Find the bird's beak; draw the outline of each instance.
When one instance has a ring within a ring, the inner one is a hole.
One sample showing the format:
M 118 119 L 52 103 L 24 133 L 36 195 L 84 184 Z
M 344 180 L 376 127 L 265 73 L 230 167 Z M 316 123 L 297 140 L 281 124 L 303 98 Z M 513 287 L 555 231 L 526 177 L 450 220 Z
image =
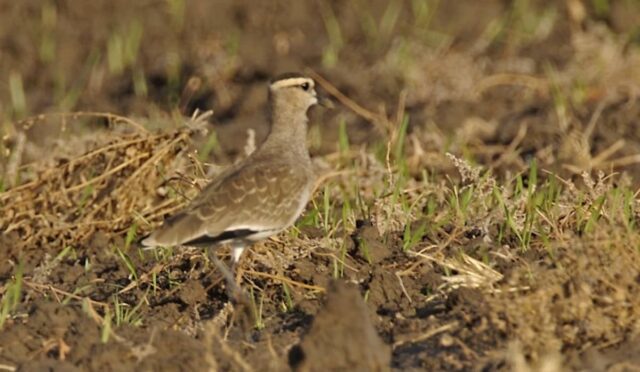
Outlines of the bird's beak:
M 327 96 L 320 94 L 317 97 L 318 104 L 323 107 L 325 108 L 332 109 L 335 107 L 333 101 Z

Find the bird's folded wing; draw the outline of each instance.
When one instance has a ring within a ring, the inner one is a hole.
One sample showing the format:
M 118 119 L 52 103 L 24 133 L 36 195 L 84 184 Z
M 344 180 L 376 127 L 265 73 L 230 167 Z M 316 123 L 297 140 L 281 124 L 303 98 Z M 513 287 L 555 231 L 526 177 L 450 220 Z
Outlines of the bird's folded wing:
M 233 235 L 232 231 L 243 231 L 243 235 L 250 231 L 260 232 L 269 231 L 277 231 L 286 227 L 296 216 L 302 196 L 310 186 L 310 177 L 305 171 L 299 171 L 287 164 L 270 164 L 266 165 L 254 164 L 236 170 L 225 175 L 224 179 L 216 179 L 197 196 L 185 211 L 167 220 L 163 226 L 142 243 L 146 245 L 178 245 L 204 237 L 215 238 L 219 236 Z

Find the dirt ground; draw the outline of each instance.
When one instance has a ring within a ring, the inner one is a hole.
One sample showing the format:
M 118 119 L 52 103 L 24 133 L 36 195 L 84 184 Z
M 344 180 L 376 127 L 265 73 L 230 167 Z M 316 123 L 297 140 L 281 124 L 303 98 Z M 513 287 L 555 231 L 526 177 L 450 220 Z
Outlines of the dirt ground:
M 640 3 L 625 0 L 345 1 L 135 1 L 27 1 L 0 3 L 0 209 L 0 292 L 2 296 L 0 335 L 0 370 L 40 371 L 335 370 L 630 371 L 640 369 L 640 263 L 637 198 L 640 171 Z M 230 303 L 222 279 L 202 251 L 177 248 L 154 252 L 140 250 L 135 240 L 180 206 L 208 173 L 202 163 L 228 164 L 244 156 L 252 128 L 257 144 L 268 134 L 265 119 L 266 85 L 271 77 L 288 70 L 320 75 L 319 86 L 337 102 L 336 110 L 312 109 L 309 144 L 318 172 L 328 176 L 294 230 L 254 247 L 241 264 L 239 277 L 250 303 Z M 555 198 L 558 215 L 543 215 L 550 228 L 526 238 L 510 232 L 509 206 L 520 202 L 515 192 L 502 206 L 485 205 L 481 198 L 499 194 L 519 181 L 524 188 L 550 181 L 552 172 L 563 182 Z M 409 216 L 403 215 L 393 193 L 382 192 L 401 171 L 387 172 L 389 156 L 406 160 L 406 191 L 420 207 Z M 384 158 L 406 117 L 406 146 Z M 367 200 L 367 211 L 343 217 L 361 198 Z M 214 112 L 183 125 L 195 110 Z M 416 241 L 407 241 L 407 232 L 425 228 Z M 196 180 L 173 188 L 167 178 Z M 618 200 L 629 201 L 622 210 L 605 209 Z M 468 189 L 469 213 L 460 206 Z M 482 176 L 472 175 L 475 166 L 487 171 Z M 602 218 L 590 218 L 598 204 Z M 533 178 L 532 160 L 541 171 Z M 619 222 L 619 215 L 629 216 L 627 225 Z M 606 191 L 611 199 L 597 204 Z

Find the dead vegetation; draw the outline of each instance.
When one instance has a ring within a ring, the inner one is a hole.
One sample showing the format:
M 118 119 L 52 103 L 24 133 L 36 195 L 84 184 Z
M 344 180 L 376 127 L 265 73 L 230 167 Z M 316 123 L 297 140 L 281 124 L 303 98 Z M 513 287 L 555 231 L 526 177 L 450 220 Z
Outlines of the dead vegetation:
M 201 131 L 209 114 L 198 116 L 182 128 L 168 133 L 152 134 L 133 120 L 112 115 L 86 114 L 79 113 L 57 118 L 65 121 L 65 125 L 73 125 L 78 118 L 108 119 L 111 125 L 125 125 L 133 129 L 131 133 L 116 135 L 88 152 L 72 158 L 56 159 L 56 164 L 47 168 L 37 162 L 19 168 L 8 167 L 7 174 L 13 179 L 31 178 L 0 195 L 0 205 L 5 212 L 0 218 L 0 227 L 6 235 L 14 233 L 21 243 L 20 248 L 37 247 L 41 248 L 75 246 L 83 244 L 97 231 L 122 234 L 133 228 L 133 235 L 137 225 L 145 224 L 145 228 L 162 220 L 163 216 L 180 208 L 184 203 L 185 184 L 193 184 L 192 179 L 176 179 L 180 170 L 175 161 L 184 152 L 194 132 Z M 34 121 L 47 119 L 43 116 L 22 122 L 22 130 L 28 130 Z M 158 192 L 175 194 L 160 203 L 152 203 L 158 196 Z M 14 155 L 22 150 L 22 146 L 15 146 Z M 41 163 L 48 164 L 50 159 L 46 158 Z M 183 164 L 188 160 L 181 158 Z

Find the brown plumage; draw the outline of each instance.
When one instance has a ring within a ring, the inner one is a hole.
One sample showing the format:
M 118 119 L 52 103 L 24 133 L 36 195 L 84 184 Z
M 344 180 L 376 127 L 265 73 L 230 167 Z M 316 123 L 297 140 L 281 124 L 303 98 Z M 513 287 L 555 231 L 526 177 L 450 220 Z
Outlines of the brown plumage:
M 271 130 L 265 142 L 251 155 L 239 163 L 228 168 L 215 178 L 202 191 L 182 212 L 167 219 L 161 227 L 144 240 L 142 244 L 149 247 L 182 245 L 211 246 L 229 242 L 233 248 L 233 260 L 237 261 L 246 245 L 275 234 L 292 225 L 303 210 L 311 194 L 314 177 L 306 144 L 307 122 L 307 110 L 318 102 L 312 79 L 299 75 L 288 74 L 274 80 L 269 87 Z

